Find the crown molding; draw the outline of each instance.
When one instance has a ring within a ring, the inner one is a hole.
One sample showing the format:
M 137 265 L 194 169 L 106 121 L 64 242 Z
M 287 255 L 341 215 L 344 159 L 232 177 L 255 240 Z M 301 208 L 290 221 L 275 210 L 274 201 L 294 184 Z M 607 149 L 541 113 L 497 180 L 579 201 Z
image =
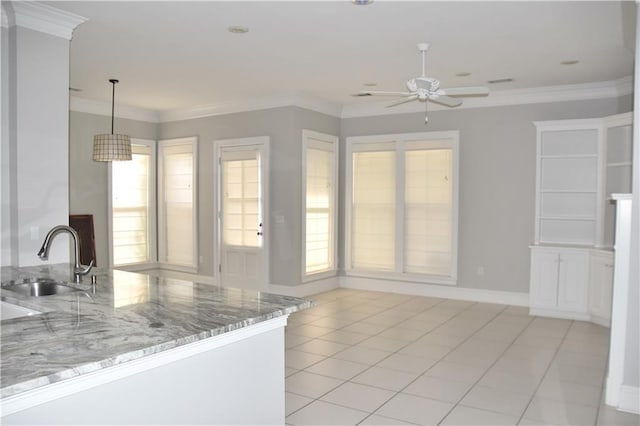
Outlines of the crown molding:
M 183 120 L 235 113 L 253 111 L 273 108 L 291 106 L 296 106 L 339 118 L 341 117 L 342 110 L 342 106 L 307 95 L 301 94 L 287 94 L 283 95 L 213 104 L 209 104 L 186 109 L 167 110 L 160 113 L 160 122 L 166 122 Z
M 71 111 L 87 113 L 111 117 L 111 103 L 80 98 L 74 96 L 70 97 L 69 108 Z M 141 108 L 124 105 L 115 104 L 114 112 L 114 116 L 120 118 L 156 123 L 160 123 L 160 113 L 157 111 Z
M 71 40 L 74 29 L 87 20 L 87 18 L 46 5 L 38 2 L 30 1 L 14 1 L 2 3 L 8 3 L 8 14 L 7 21 L 9 26 L 18 26 L 55 36 Z M 3 25 L 5 19 L 3 16 Z
M 633 80 L 632 75 L 616 80 L 601 82 L 521 89 L 493 91 L 486 97 L 475 97 L 465 98 L 461 106 L 454 108 L 449 108 L 432 103 L 428 104 L 431 111 L 503 106 L 541 103 L 562 102 L 580 100 L 615 98 L 633 93 Z M 389 100 L 372 103 L 360 104 L 350 104 L 343 106 L 341 118 L 347 118 L 424 112 L 425 108 L 424 103 L 416 103 L 406 104 L 391 108 L 385 106 L 389 104 Z
M 387 108 L 388 101 L 362 104 L 348 104 L 343 106 L 303 94 L 289 94 L 278 96 L 204 105 L 192 108 L 160 111 L 116 104 L 115 117 L 157 123 L 185 120 L 281 107 L 295 106 L 339 118 L 351 118 L 424 112 L 424 103 L 405 104 L 392 108 Z M 435 111 L 542 103 L 611 98 L 619 97 L 633 93 L 633 78 L 629 76 L 617 80 L 593 83 L 498 91 L 492 91 L 488 97 L 466 98 L 460 107 L 450 108 L 431 103 L 428 110 Z M 108 116 L 112 115 L 110 103 L 74 97 L 70 97 L 70 110 Z

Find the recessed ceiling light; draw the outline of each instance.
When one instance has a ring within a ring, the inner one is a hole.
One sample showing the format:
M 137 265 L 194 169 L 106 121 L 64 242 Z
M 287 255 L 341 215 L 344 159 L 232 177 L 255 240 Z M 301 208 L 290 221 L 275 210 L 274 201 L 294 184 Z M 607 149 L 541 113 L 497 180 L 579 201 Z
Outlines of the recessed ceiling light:
M 363 86 L 369 87 L 373 87 L 377 86 L 377 83 L 373 82 L 365 82 L 367 83 L 363 83 Z
M 487 83 L 492 84 L 503 83 L 507 83 L 512 82 L 515 80 L 512 78 L 501 78 L 503 79 L 499 79 L 491 80 L 487 81 Z
M 566 60 L 561 62 L 562 65 L 572 65 L 577 64 L 581 61 L 577 60 Z
M 236 25 L 228 27 L 228 31 L 235 34 L 243 34 L 248 32 L 249 31 L 248 27 Z
M 370 4 L 373 3 L 373 0 L 351 0 L 352 2 L 352 4 L 360 6 L 365 6 Z
M 471 75 L 471 73 L 469 72 L 461 72 L 456 74 L 454 74 L 458 77 L 466 77 Z

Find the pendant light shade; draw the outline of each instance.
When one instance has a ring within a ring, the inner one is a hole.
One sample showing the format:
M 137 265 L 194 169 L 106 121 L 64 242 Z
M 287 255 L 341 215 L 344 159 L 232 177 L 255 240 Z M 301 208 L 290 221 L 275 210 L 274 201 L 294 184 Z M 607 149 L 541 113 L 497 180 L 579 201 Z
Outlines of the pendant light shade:
M 116 161 L 131 160 L 132 158 L 130 137 L 127 135 L 113 133 L 114 123 L 114 113 L 115 85 L 119 81 L 113 78 L 108 81 L 113 84 L 112 99 L 111 134 L 99 134 L 94 136 L 93 149 L 93 160 L 101 162 Z

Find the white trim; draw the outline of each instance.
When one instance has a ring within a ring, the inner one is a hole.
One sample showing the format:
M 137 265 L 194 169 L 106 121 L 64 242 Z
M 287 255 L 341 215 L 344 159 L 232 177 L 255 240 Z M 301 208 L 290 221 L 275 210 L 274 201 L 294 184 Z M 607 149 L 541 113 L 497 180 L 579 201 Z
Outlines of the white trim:
M 456 285 L 458 267 L 459 187 L 459 130 L 423 132 L 346 137 L 345 177 L 344 236 L 345 270 L 347 275 L 354 275 L 403 281 L 414 281 L 426 283 L 434 282 L 447 285 Z M 432 148 L 447 148 L 451 150 L 451 170 L 453 177 L 452 187 L 451 264 L 448 276 L 435 276 L 407 273 L 403 272 L 404 266 L 401 261 L 404 248 L 404 243 L 396 244 L 395 271 L 390 272 L 378 271 L 367 271 L 354 269 L 352 265 L 351 237 L 352 231 L 351 217 L 352 219 L 353 155 L 356 152 L 385 150 L 392 151 L 396 154 L 396 206 L 400 206 L 400 213 L 396 213 L 396 241 L 404 241 L 404 199 L 403 195 L 404 187 L 404 151 L 413 150 L 415 143 Z
M 491 290 L 466 288 L 451 286 L 445 286 L 429 284 L 422 284 L 400 281 L 385 280 L 355 277 L 349 277 L 341 276 L 339 280 L 341 288 L 345 288 L 386 292 L 419 296 L 434 297 L 478 302 L 519 306 L 529 306 L 529 293 L 499 291 Z
M 131 145 L 142 145 L 150 148 L 149 193 L 148 207 L 150 212 L 147 225 L 148 229 L 148 248 L 149 254 L 148 261 L 134 264 L 113 265 L 113 218 L 112 214 L 113 210 L 112 199 L 112 162 L 108 162 L 108 192 L 107 196 L 108 208 L 107 212 L 108 216 L 108 243 L 109 269 L 117 268 L 128 269 L 134 271 L 139 266 L 146 268 L 157 265 L 157 212 L 156 191 L 157 181 L 156 158 L 157 144 L 155 140 L 135 138 L 131 138 Z
M 282 107 L 294 106 L 307 109 L 338 118 L 351 118 L 424 112 L 424 105 L 420 103 L 413 103 L 399 106 L 392 109 L 386 107 L 389 102 L 357 103 L 341 105 L 303 94 L 291 94 L 277 96 L 203 105 L 190 108 L 160 111 L 121 105 L 117 106 L 116 117 L 158 123 L 162 123 Z M 633 93 L 632 77 L 628 76 L 615 80 L 592 83 L 497 91 L 492 91 L 487 98 L 466 98 L 461 106 L 454 109 L 463 109 L 583 100 L 615 98 Z M 110 116 L 110 104 L 106 102 L 70 97 L 70 109 L 73 111 Z M 433 111 L 452 109 L 435 104 L 430 104 L 429 108 Z
M 11 26 L 15 25 L 69 40 L 71 40 L 74 29 L 89 19 L 79 15 L 55 8 L 38 2 L 26 1 L 11 1 L 12 15 L 8 21 Z
M 520 89 L 493 91 L 486 97 L 470 98 L 465 98 L 462 105 L 454 109 L 463 109 L 489 107 L 571 101 L 595 99 L 615 98 L 633 93 L 632 77 L 628 76 L 615 80 L 581 84 L 576 84 Z M 388 100 L 372 103 L 348 104 L 343 107 L 341 118 L 351 118 L 384 115 L 424 112 L 424 104 L 417 102 L 410 103 L 393 108 L 387 108 Z M 429 104 L 429 109 L 435 111 L 452 109 L 436 104 Z
M 338 260 L 338 227 L 339 219 L 338 215 L 339 175 L 339 140 L 338 136 L 302 129 L 301 182 L 301 200 L 302 206 L 301 213 L 301 231 L 302 239 L 301 262 L 301 275 L 303 283 L 316 280 L 337 274 Z M 330 269 L 311 273 L 306 273 L 306 218 L 307 152 L 308 148 L 314 148 L 318 150 L 322 150 L 333 154 L 332 181 L 332 188 L 333 192 L 332 207 L 333 212 L 330 232 L 332 233 L 330 241 L 332 246 L 331 249 L 332 264 Z M 331 149 L 327 149 L 329 145 Z
M 633 125 L 633 112 L 628 112 L 626 113 L 619 114 L 608 116 L 603 118 L 605 128 L 619 127 L 624 126 Z
M 51 401 L 108 383 L 184 359 L 205 352 L 234 343 L 273 330 L 286 326 L 288 315 L 284 315 L 202 340 L 177 347 L 129 361 L 120 360 L 121 364 L 101 369 L 59 382 L 53 383 L 1 399 L 2 417 Z
M 290 106 L 296 106 L 340 118 L 342 110 L 340 105 L 317 98 L 302 94 L 287 94 L 275 96 L 251 99 L 240 100 L 203 105 L 185 109 L 178 109 L 159 112 L 159 117 L 161 122 L 166 122 L 184 120 L 243 112 Z
M 537 316 L 554 318 L 563 319 L 569 319 L 585 321 L 591 321 L 592 317 L 586 312 L 578 312 L 562 311 L 555 309 L 551 309 L 537 308 L 531 307 L 529 313 L 533 316 Z
M 327 278 L 315 281 L 309 282 L 294 286 L 281 285 L 275 284 L 269 284 L 267 291 L 272 293 L 296 297 L 303 297 L 333 290 L 340 287 L 341 277 L 335 276 L 333 277 Z
M 451 286 L 455 286 L 457 283 L 456 278 L 447 277 L 435 275 L 403 273 L 396 272 L 376 271 L 372 271 L 357 269 L 345 270 L 345 276 L 352 277 L 369 278 L 367 279 L 382 280 L 401 281 L 422 284 L 431 284 Z
M 187 272 L 197 273 L 199 263 L 198 218 L 198 193 L 199 189 L 198 180 L 198 136 L 187 137 L 161 140 L 157 142 L 157 189 L 157 204 L 156 208 L 157 218 L 157 233 L 158 263 L 162 268 L 175 269 L 181 270 Z M 164 153 L 166 148 L 178 146 L 189 146 L 192 162 L 191 178 L 192 192 L 192 211 L 191 218 L 193 226 L 191 238 L 193 258 L 191 264 L 177 264 L 166 262 L 167 248 L 164 242 L 166 238 L 166 222 L 164 205 L 164 201 L 166 196 L 164 188 L 165 179 L 164 168 Z
M 619 393 L 619 403 L 617 408 L 618 410 L 635 414 L 640 414 L 640 388 L 636 386 L 621 385 Z
M 86 113 L 111 117 L 111 103 L 70 96 L 69 101 L 69 107 L 70 111 Z M 156 123 L 160 123 L 160 113 L 157 111 L 119 104 L 115 104 L 114 113 L 114 117 Z
M 215 221 L 213 238 L 214 244 L 214 281 L 216 285 L 222 285 L 219 270 L 221 263 L 221 250 L 222 242 L 220 225 L 221 221 L 220 174 L 220 159 L 224 148 L 240 149 L 253 147 L 257 147 L 260 155 L 261 188 L 263 192 L 261 199 L 263 212 L 262 221 L 263 226 L 262 262 L 262 274 L 264 278 L 259 284 L 261 289 L 268 287 L 270 274 L 270 228 L 269 202 L 270 140 L 270 136 L 259 136 L 254 137 L 214 140 L 213 172 L 214 180 L 213 190 L 214 204 L 214 217 Z
M 612 199 L 616 200 L 616 221 L 614 261 L 614 269 L 610 342 L 608 372 L 605 400 L 606 405 L 618 406 L 620 401 L 620 389 L 624 376 L 624 369 L 626 360 L 628 315 L 628 295 L 630 267 L 630 258 L 632 207 L 631 194 L 612 194 Z

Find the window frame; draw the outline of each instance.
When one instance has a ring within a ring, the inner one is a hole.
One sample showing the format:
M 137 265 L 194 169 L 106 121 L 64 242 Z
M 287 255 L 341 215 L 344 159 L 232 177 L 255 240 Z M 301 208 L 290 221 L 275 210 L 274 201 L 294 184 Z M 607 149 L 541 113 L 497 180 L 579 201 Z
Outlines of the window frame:
M 353 276 L 411 282 L 447 285 L 457 285 L 459 210 L 459 131 L 436 131 L 426 132 L 362 136 L 346 137 L 345 185 L 345 232 L 344 236 L 345 272 L 346 276 Z M 451 149 L 451 167 L 453 179 L 452 185 L 451 242 L 451 263 L 449 275 L 441 275 L 410 273 L 404 272 L 404 256 L 405 244 L 404 231 L 405 209 L 405 151 L 416 150 L 411 148 L 405 149 L 405 145 L 414 146 L 418 143 L 424 144 L 427 149 Z M 393 272 L 365 270 L 352 268 L 352 247 L 353 165 L 353 152 L 372 151 L 389 151 L 391 146 L 396 154 L 396 203 L 395 226 L 396 245 L 395 250 L 395 267 Z
M 302 150 L 301 159 L 302 163 L 301 172 L 301 241 L 302 245 L 301 254 L 301 272 L 302 282 L 308 282 L 330 277 L 336 276 L 338 269 L 338 236 L 339 182 L 338 178 L 339 166 L 339 137 L 306 129 L 302 129 Z M 307 149 L 312 148 L 328 151 L 332 153 L 333 165 L 332 175 L 333 189 L 333 193 L 331 198 L 332 206 L 332 213 L 330 217 L 331 222 L 330 227 L 330 255 L 331 263 L 330 267 L 324 270 L 306 273 L 306 211 L 307 183 Z M 328 145 L 332 149 L 326 149 Z
M 159 140 L 157 146 L 157 191 L 157 202 L 156 206 L 157 220 L 157 242 L 158 254 L 157 263 L 159 268 L 191 273 L 197 273 L 199 264 L 198 217 L 198 136 Z M 165 244 L 166 234 L 166 214 L 163 207 L 165 198 L 164 185 L 165 181 L 164 168 L 164 157 L 163 153 L 164 149 L 176 146 L 184 146 L 191 145 L 192 163 L 192 216 L 193 226 L 192 243 L 193 257 L 191 265 L 171 263 L 162 260 L 166 258 L 167 248 Z
M 156 200 L 157 174 L 156 166 L 157 162 L 157 141 L 153 140 L 136 138 L 131 138 L 131 145 L 140 145 L 148 147 L 150 152 L 149 165 L 149 173 L 148 180 L 149 184 L 147 206 L 148 206 L 147 231 L 148 259 L 144 262 L 140 262 L 114 265 L 113 226 L 113 171 L 112 162 L 108 162 L 108 171 L 107 175 L 108 191 L 107 203 L 108 211 L 108 235 L 109 267 L 133 271 L 147 269 L 157 264 L 157 204 Z

